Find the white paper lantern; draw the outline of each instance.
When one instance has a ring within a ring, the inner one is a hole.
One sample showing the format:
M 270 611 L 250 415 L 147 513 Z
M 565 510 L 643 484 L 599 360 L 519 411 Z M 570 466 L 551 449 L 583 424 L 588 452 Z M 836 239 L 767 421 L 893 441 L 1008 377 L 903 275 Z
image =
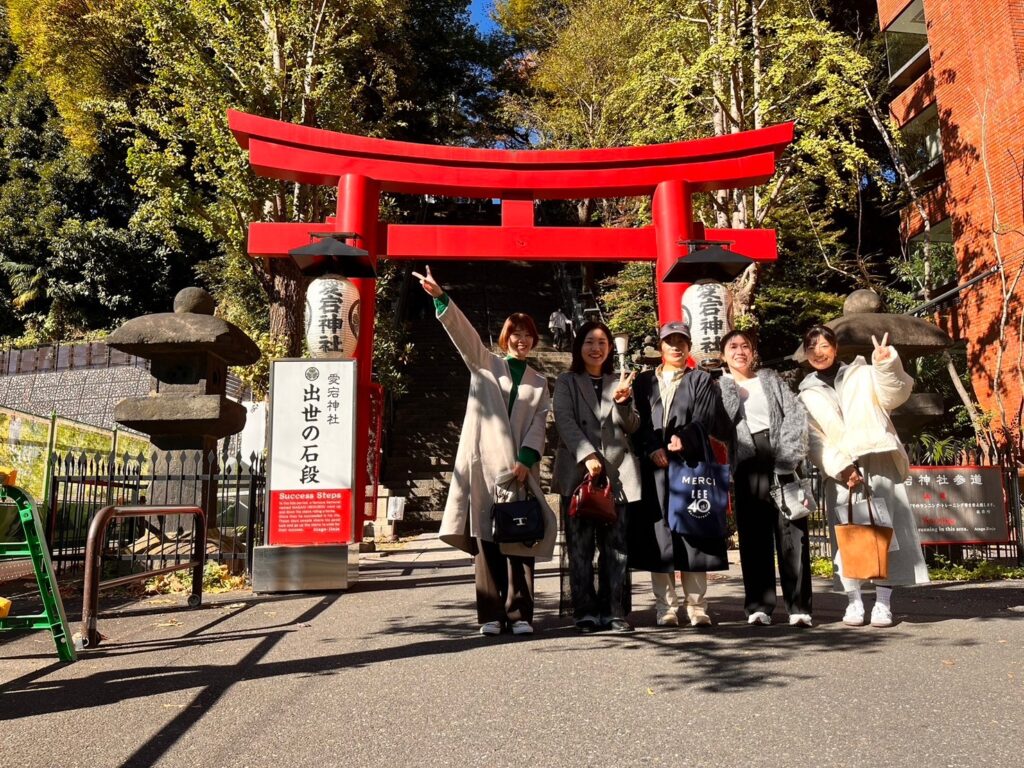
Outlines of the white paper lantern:
M 711 280 L 701 280 L 687 288 L 682 297 L 682 308 L 683 320 L 690 326 L 692 343 L 691 356 L 699 363 L 702 359 L 720 357 L 719 344 L 722 337 L 732 329 L 732 296 L 727 286 L 719 282 Z
M 307 289 L 305 313 L 305 328 L 307 344 L 313 358 L 337 359 L 354 357 L 359 331 L 360 295 L 354 283 L 340 275 L 327 274 L 312 281 Z

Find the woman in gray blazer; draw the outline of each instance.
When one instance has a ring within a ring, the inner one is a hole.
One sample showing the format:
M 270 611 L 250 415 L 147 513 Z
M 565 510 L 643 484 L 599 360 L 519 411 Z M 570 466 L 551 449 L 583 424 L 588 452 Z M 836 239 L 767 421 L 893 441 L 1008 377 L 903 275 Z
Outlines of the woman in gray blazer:
M 611 484 L 618 516 L 614 524 L 605 524 L 581 517 L 566 517 L 566 534 L 573 609 L 577 627 L 585 633 L 604 628 L 627 633 L 633 629 L 626 619 L 629 607 L 625 504 L 640 499 L 641 487 L 638 461 L 632 452 L 628 436 L 639 428 L 639 418 L 632 399 L 631 376 L 616 376 L 612 371 L 612 335 L 604 323 L 588 322 L 581 327 L 574 341 L 570 371 L 559 376 L 555 383 L 553 407 L 559 443 L 556 450 L 552 489 L 561 494 L 563 511 L 568 510 L 569 498 L 587 475 L 597 477 L 604 474 Z M 599 553 L 600 585 L 595 590 L 593 564 L 595 545 Z

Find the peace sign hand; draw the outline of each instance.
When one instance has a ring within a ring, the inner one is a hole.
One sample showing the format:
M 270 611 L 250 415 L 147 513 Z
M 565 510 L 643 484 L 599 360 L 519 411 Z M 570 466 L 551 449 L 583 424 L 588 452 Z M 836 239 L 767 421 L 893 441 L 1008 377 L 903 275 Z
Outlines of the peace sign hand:
M 872 363 L 879 363 L 891 359 L 893 355 L 893 348 L 888 345 L 888 331 L 883 336 L 880 343 L 873 334 L 871 338 L 874 348 L 872 359 Z
M 636 371 L 630 372 L 623 370 L 620 376 L 620 380 L 618 386 L 615 391 L 613 398 L 616 403 L 623 403 L 629 400 L 632 396 L 632 392 L 631 385 L 636 375 Z
M 435 298 L 439 298 L 444 294 L 443 290 L 435 280 L 432 275 L 429 265 L 425 265 L 426 276 L 414 271 L 410 273 L 419 280 L 421 285 L 428 294 Z

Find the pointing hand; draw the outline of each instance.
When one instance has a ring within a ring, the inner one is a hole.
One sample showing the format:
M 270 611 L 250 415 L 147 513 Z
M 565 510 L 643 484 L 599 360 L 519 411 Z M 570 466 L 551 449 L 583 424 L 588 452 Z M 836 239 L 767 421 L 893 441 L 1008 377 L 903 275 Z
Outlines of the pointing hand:
M 414 271 L 410 273 L 420 281 L 421 285 L 428 294 L 435 298 L 439 298 L 445 293 L 433 277 L 429 265 L 425 266 L 426 276 Z

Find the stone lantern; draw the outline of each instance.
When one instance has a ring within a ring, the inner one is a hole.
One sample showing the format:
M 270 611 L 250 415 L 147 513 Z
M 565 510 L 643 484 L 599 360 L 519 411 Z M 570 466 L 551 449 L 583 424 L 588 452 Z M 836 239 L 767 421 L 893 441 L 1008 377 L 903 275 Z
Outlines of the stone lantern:
M 156 447 L 165 450 L 188 449 L 215 449 L 217 440 L 240 431 L 247 420 L 245 407 L 225 397 L 228 365 L 252 365 L 260 359 L 257 345 L 238 327 L 213 315 L 215 304 L 210 294 L 200 288 L 185 288 L 175 296 L 173 313 L 150 314 L 129 320 L 111 334 L 106 343 L 113 348 L 151 361 L 151 373 L 155 380 L 154 388 L 146 397 L 128 398 L 117 404 L 114 415 L 116 421 L 132 429 L 148 434 Z
M 213 316 L 215 305 L 212 296 L 203 289 L 185 288 L 175 296 L 173 312 L 145 315 L 127 321 L 109 336 L 107 342 L 112 348 L 150 360 L 154 386 L 146 397 L 125 398 L 115 406 L 114 417 L 118 423 L 148 435 L 158 450 L 153 461 L 166 465 L 165 479 L 155 479 L 148 500 L 154 504 L 196 504 L 205 508 L 210 520 L 216 511 L 216 472 L 212 471 L 218 439 L 241 431 L 246 421 L 245 407 L 225 397 L 228 365 L 252 365 L 260 359 L 260 352 L 255 343 L 235 325 Z M 203 483 L 194 490 L 180 479 L 187 474 L 183 465 L 186 450 L 202 450 L 202 460 L 189 475 L 203 475 Z

